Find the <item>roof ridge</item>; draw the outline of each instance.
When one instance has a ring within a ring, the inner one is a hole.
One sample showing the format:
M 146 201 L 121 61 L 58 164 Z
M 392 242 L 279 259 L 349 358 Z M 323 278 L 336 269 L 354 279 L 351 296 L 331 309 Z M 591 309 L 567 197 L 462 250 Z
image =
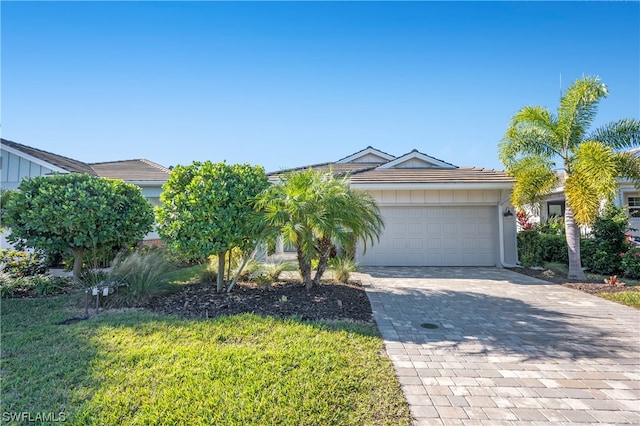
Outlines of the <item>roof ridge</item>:
M 138 160 L 153 167 L 157 168 L 162 171 L 169 172 L 170 174 L 171 170 L 170 169 L 158 163 L 156 163 L 152 161 L 145 158 L 142 158 Z
M 334 164 L 336 164 L 336 162 L 322 162 L 324 163 L 320 163 L 309 165 L 290 168 L 284 168 L 277 171 L 268 172 L 267 175 L 274 175 L 281 174 L 289 172 L 301 170 L 305 170 L 311 168 L 326 166 Z
M 347 158 L 355 156 L 368 150 L 373 150 L 389 156 L 390 157 L 397 158 L 396 156 L 389 153 L 381 150 L 370 145 L 367 147 L 356 152 L 343 157 L 335 161 L 335 163 L 339 163 Z M 389 160 L 387 161 L 391 161 L 393 160 Z
M 89 165 L 98 165 L 107 164 L 118 163 L 134 161 L 140 161 L 143 159 L 127 159 L 125 160 L 119 160 L 105 161 L 89 163 Z
M 400 159 L 413 153 L 421 154 L 422 155 L 430 158 L 445 164 L 447 164 L 455 168 L 459 168 L 459 166 L 453 164 L 433 156 L 420 151 L 415 148 L 410 151 L 396 158 L 396 160 Z
M 145 158 L 138 158 L 134 159 L 128 159 L 120 160 L 106 161 L 90 163 L 89 166 L 97 165 L 101 165 L 121 163 L 132 162 L 141 162 L 145 164 L 158 169 L 165 172 L 170 172 L 171 170 L 164 166 L 158 163 L 152 161 Z

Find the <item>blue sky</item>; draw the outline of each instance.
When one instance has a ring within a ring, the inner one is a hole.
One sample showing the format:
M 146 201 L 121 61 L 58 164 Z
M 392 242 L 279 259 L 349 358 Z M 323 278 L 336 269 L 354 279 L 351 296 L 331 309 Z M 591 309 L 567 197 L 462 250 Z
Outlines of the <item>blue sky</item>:
M 640 118 L 640 2 L 393 2 L 283 2 L 279 3 L 213 2 L 1 2 L 2 137 L 88 162 L 94 162 L 143 157 L 167 166 L 208 160 L 260 164 L 269 171 L 338 159 L 371 145 L 396 156 L 415 149 L 453 164 L 501 168 L 496 149 L 512 115 L 524 105 L 543 105 L 555 111 L 560 93 L 560 73 L 563 88 L 582 75 L 599 75 L 609 87 L 610 96 L 601 103 L 596 125 L 622 118 Z

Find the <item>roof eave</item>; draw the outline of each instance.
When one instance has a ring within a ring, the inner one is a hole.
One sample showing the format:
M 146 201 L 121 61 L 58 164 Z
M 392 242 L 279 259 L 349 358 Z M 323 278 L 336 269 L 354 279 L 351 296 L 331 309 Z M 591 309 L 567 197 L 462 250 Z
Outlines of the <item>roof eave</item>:
M 131 180 L 123 179 L 125 182 L 133 184 L 140 186 L 150 186 L 163 185 L 169 179 L 159 180 Z
M 514 182 L 510 181 L 506 182 L 461 182 L 439 183 L 415 182 L 379 182 L 365 183 L 351 182 L 350 186 L 355 189 L 370 190 L 472 190 L 495 189 L 512 189 Z
M 55 172 L 66 174 L 67 173 L 74 173 L 74 171 L 69 170 L 28 154 L 22 151 L 9 146 L 3 144 L 2 149 L 8 152 L 21 157 L 29 161 L 38 165 L 49 169 Z

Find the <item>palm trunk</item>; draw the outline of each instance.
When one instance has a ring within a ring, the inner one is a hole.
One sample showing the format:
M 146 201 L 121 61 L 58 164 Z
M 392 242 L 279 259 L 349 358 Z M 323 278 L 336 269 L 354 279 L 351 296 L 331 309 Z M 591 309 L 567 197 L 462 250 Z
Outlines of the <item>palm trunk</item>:
M 581 262 L 580 245 L 580 231 L 578 225 L 575 221 L 573 213 L 568 203 L 565 208 L 565 221 L 566 239 L 568 248 L 569 266 L 568 279 L 575 280 L 586 280 L 586 277 L 582 268 Z
M 332 246 L 331 239 L 327 237 L 323 237 L 319 242 L 319 254 L 320 252 L 318 267 L 315 276 L 313 280 L 313 285 L 318 286 L 320 285 L 320 280 L 326 269 L 331 252 Z
M 74 256 L 73 273 L 73 279 L 77 282 L 81 282 L 81 275 L 82 271 L 83 259 L 85 249 L 81 248 L 73 248 L 72 251 Z
M 218 264 L 217 287 L 217 292 L 219 293 L 223 291 L 224 281 L 225 259 L 226 251 L 225 251 L 218 253 Z
M 311 289 L 313 285 L 313 282 L 311 278 L 311 266 L 310 261 L 308 261 L 301 248 L 298 245 L 297 250 L 297 258 L 301 276 L 304 284 L 307 290 Z

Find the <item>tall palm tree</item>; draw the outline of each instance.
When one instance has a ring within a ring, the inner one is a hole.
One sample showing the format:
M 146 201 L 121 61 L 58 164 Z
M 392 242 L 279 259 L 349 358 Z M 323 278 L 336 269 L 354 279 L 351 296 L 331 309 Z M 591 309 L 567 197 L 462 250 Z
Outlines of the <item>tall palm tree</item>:
M 595 118 L 599 101 L 608 95 L 607 87 L 596 77 L 584 77 L 575 81 L 561 98 L 557 114 L 552 114 L 542 106 L 526 106 L 514 115 L 504 137 L 499 146 L 499 157 L 507 169 L 516 179 L 511 201 L 517 208 L 540 202 L 563 181 L 566 201 L 565 224 L 569 258 L 569 279 L 586 279 L 580 261 L 580 237 L 579 226 L 593 224 L 603 202 L 611 199 L 616 195 L 618 178 L 630 178 L 636 185 L 640 184 L 640 159 L 627 152 L 619 152 L 640 144 L 640 121 L 636 119 L 624 119 L 609 123 L 589 133 L 589 128 Z M 561 180 L 555 168 L 561 168 L 563 173 Z
M 370 195 L 363 192 L 350 189 L 347 178 L 337 179 L 330 173 L 311 170 L 287 173 L 281 176 L 280 183 L 272 186 L 264 192 L 258 203 L 263 213 L 265 222 L 287 241 L 296 247 L 298 264 L 304 284 L 309 289 L 318 284 L 325 270 L 334 243 L 348 245 L 353 239 L 363 240 L 365 244 L 378 239 L 383 229 L 383 221 L 376 203 Z M 318 266 L 315 276 L 311 278 L 311 261 L 318 258 Z

